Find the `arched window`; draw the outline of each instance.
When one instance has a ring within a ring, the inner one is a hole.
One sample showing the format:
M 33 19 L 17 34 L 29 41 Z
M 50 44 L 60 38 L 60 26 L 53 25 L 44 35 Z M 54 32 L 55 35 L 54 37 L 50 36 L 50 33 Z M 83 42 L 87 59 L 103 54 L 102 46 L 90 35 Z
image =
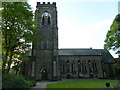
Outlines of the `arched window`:
M 74 74 L 75 68 L 75 62 L 73 60 L 72 65 L 72 71 Z
M 87 72 L 86 66 L 86 62 L 84 62 L 84 71 Z
M 45 20 L 43 15 L 42 20 L 42 25 L 44 25 L 44 22 Z
M 92 68 L 95 73 L 97 71 L 97 67 L 96 62 L 93 62 L 92 64 Z
M 95 70 L 97 73 L 97 66 L 95 62 L 94 66 L 95 64 L 94 68 L 95 66 Z
M 51 23 L 50 20 L 50 16 L 48 16 L 48 25 L 52 24 Z
M 94 61 L 92 65 L 93 71 L 95 71 L 95 63 Z
M 91 62 L 92 61 L 88 60 L 89 72 L 91 73 L 92 72 L 91 67 Z
M 83 73 L 86 73 L 87 69 L 86 71 L 86 62 L 83 61 L 82 65 Z
M 64 73 L 64 63 L 62 61 L 62 73 Z
M 67 64 L 69 64 L 69 60 L 67 60 Z
M 67 60 L 67 73 L 70 73 L 70 69 L 69 60 Z
M 48 12 L 44 12 L 42 15 L 42 25 L 50 25 L 51 23 L 51 16 Z
M 44 39 L 43 44 L 44 42 L 44 49 L 47 49 L 47 43 Z
M 78 62 L 78 72 L 81 73 L 81 64 L 79 59 Z

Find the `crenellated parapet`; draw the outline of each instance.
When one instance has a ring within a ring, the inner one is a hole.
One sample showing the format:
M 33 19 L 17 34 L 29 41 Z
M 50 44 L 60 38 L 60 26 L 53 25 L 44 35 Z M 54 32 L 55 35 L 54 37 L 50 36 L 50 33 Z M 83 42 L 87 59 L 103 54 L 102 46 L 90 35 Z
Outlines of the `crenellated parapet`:
M 52 7 L 56 7 L 56 2 L 51 2 L 53 3 L 49 2 L 44 2 L 40 3 L 42 2 L 37 2 L 37 6 L 35 7 L 49 7 L 47 6 Z

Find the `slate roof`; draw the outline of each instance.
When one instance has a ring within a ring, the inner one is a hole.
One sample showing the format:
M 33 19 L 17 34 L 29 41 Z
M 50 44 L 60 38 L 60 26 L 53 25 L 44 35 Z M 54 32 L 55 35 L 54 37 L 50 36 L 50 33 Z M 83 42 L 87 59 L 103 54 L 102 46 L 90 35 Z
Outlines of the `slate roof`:
M 87 48 L 89 49 L 85 48 L 87 49 L 82 48 L 80 49 L 59 49 L 59 56 L 72 56 L 70 55 L 75 56 L 99 56 L 97 55 L 102 56 L 102 61 L 106 63 L 115 63 L 115 60 L 112 56 L 107 50 L 101 49 L 97 49 Z

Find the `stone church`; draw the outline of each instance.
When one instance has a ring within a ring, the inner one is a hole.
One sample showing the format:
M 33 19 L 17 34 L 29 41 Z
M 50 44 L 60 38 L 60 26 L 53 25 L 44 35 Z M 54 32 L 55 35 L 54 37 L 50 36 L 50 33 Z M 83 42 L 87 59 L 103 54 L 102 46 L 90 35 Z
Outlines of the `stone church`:
M 115 61 L 111 54 L 106 50 L 102 49 L 83 48 L 79 49 L 58 49 L 58 34 L 57 15 L 57 9 L 56 4 L 54 1 L 52 4 L 49 2 L 45 3 L 44 1 L 43 3 L 37 2 L 36 11 L 36 16 L 38 23 L 37 25 L 38 31 L 36 35 L 40 36 L 41 38 L 38 42 L 33 45 L 32 55 L 30 57 L 30 61 L 26 63 L 25 64 L 23 68 L 23 73 L 27 76 L 36 80 L 60 80 L 66 78 L 76 78 L 74 79 L 81 78 L 87 78 L 108 77 L 112 75 L 111 65 L 116 62 Z

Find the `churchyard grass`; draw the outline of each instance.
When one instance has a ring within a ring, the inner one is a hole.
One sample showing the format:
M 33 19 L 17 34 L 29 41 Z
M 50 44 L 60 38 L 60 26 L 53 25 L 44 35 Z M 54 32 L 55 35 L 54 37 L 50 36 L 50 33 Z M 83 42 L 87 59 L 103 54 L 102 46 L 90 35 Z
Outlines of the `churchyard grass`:
M 47 88 L 106 88 L 106 83 L 109 82 L 110 84 L 110 88 L 114 88 L 114 85 L 119 82 L 116 80 L 77 80 L 75 81 L 67 81 L 61 82 L 50 84 L 47 85 Z

